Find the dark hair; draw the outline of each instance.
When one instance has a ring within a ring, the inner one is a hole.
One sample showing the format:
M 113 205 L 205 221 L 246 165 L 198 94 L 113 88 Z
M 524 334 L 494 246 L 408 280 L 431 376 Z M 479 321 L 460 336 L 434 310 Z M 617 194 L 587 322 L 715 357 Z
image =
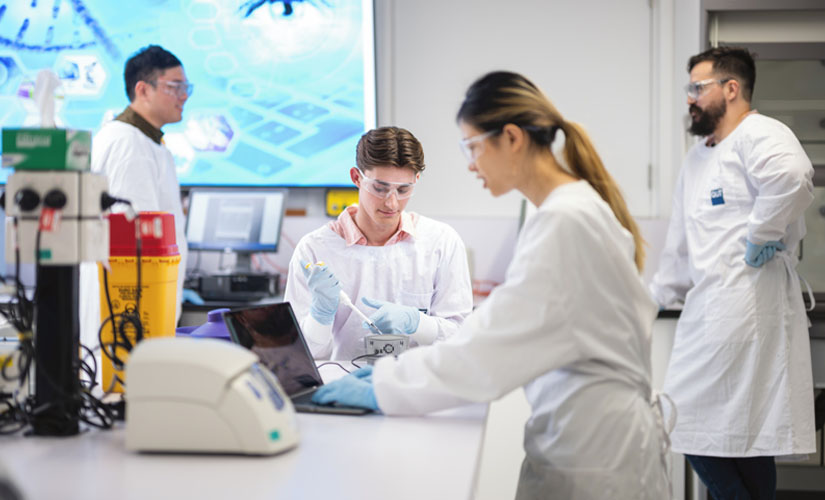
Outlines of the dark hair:
M 705 51 L 690 58 L 688 65 L 689 72 L 699 63 L 708 61 L 712 62 L 713 71 L 719 78 L 730 78 L 738 81 L 742 90 L 742 97 L 750 103 L 755 84 L 756 70 L 753 55 L 748 49 L 737 47 L 717 47 Z
M 536 85 L 523 76 L 515 73 L 499 71 L 487 74 L 471 85 L 457 114 L 457 120 L 486 132 L 491 131 L 499 132 L 507 124 L 514 124 L 527 132 L 533 147 L 550 149 L 557 131 L 561 129 L 565 136 L 564 157 L 573 175 L 588 182 L 599 194 L 610 207 L 618 220 L 633 236 L 635 245 L 635 262 L 638 269 L 642 270 L 644 262 L 644 241 L 634 219 L 630 214 L 617 184 L 605 168 L 588 135 L 580 125 L 565 120 L 555 107 Z
M 423 148 L 421 144 L 413 134 L 405 129 L 397 127 L 380 127 L 369 131 L 362 135 L 357 145 L 356 152 L 356 164 L 362 171 L 381 166 L 409 167 L 420 173 L 425 169 Z
M 131 103 L 135 97 L 135 86 L 139 81 L 152 82 L 158 77 L 160 73 L 170 68 L 182 66 L 181 61 L 171 53 L 157 45 L 151 45 L 141 49 L 127 60 L 124 72 L 124 77 L 126 88 L 126 93 Z

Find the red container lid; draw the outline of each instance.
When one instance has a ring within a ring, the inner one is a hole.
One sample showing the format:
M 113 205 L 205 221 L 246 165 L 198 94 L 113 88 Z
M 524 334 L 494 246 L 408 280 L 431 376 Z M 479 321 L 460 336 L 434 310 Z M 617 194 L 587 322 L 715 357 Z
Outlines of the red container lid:
M 139 213 L 137 218 L 129 222 L 124 213 L 108 214 L 110 229 L 110 256 L 136 256 L 136 233 L 135 224 L 139 223 L 141 239 L 141 255 L 149 257 L 156 256 L 168 256 L 179 255 L 178 247 L 176 243 L 175 220 L 171 213 L 146 211 Z

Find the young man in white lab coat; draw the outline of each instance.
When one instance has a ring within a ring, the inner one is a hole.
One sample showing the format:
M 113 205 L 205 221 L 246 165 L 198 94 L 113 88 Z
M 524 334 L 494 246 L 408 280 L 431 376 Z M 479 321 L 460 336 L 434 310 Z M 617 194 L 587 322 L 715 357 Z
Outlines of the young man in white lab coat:
M 807 322 L 796 268 L 798 245 L 805 233 L 803 213 L 812 200 L 812 164 L 790 129 L 778 121 L 749 108 L 755 81 L 755 64 L 747 50 L 727 47 L 708 50 L 690 59 L 687 92 L 692 134 L 703 137 L 688 153 L 675 190 L 671 220 L 658 272 L 651 283 L 652 294 L 662 307 L 684 302 L 664 387 L 677 405 L 678 419 L 671 437 L 673 450 L 684 454 L 715 498 L 774 498 L 776 485 L 775 456 L 815 452 L 812 374 Z
M 176 319 L 180 317 L 180 301 L 186 265 L 187 247 L 184 230 L 185 224 L 173 155 L 163 144 L 161 128 L 167 124 L 181 121 L 183 107 L 192 91 L 192 86 L 187 80 L 180 60 L 160 46 L 152 45 L 137 52 L 126 63 L 124 74 L 126 91 L 130 104 L 112 121 L 104 125 L 92 140 L 92 171 L 108 176 L 109 193 L 116 197 L 129 200 L 136 211 L 160 211 L 172 213 L 175 218 L 176 240 L 181 257 L 178 272 L 178 301 Z M 84 265 L 82 280 L 81 307 L 81 342 L 91 348 L 98 344 L 97 334 L 100 325 L 99 290 L 96 266 Z
M 425 345 L 450 336 L 472 310 L 473 298 L 465 247 L 457 233 L 445 224 L 405 210 L 425 165 L 422 145 L 408 130 L 395 127 L 382 127 L 368 132 L 361 137 L 356 150 L 356 165 L 350 171 L 352 181 L 359 189 L 359 204 L 348 207 L 337 219 L 305 236 L 300 240 L 291 259 L 284 299 L 292 304 L 314 357 L 321 359 L 350 360 L 365 353 L 364 336 L 374 332 L 364 328 L 362 319 L 338 299 L 342 289 L 356 306 L 373 321 L 381 332 L 410 335 L 411 345 Z

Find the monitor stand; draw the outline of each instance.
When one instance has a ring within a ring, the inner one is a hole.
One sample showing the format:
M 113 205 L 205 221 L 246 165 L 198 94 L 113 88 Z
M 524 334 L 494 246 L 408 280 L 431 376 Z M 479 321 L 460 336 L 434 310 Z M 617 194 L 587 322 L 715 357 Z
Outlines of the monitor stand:
M 251 254 L 247 253 L 236 253 L 236 261 L 234 269 L 231 274 L 237 274 L 241 273 L 250 274 L 252 273 L 251 260 Z

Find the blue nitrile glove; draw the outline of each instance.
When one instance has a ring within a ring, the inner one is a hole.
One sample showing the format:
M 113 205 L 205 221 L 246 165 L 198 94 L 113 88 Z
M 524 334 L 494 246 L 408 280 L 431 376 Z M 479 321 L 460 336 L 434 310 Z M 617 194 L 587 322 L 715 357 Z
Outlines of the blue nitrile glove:
M 183 302 L 187 302 L 196 305 L 203 305 L 204 301 L 196 291 L 188 288 L 184 288 L 182 295 Z
M 386 333 L 393 333 L 412 334 L 416 332 L 418 328 L 420 319 L 419 310 L 413 307 L 400 305 L 376 299 L 371 299 L 364 297 L 361 301 L 369 307 L 379 309 L 369 317 L 381 332 Z M 365 321 L 362 326 L 369 328 Z
M 785 245 L 779 241 L 769 241 L 761 245 L 747 241 L 746 247 L 745 260 L 746 264 L 753 267 L 760 267 L 773 258 L 777 250 L 785 250 Z
M 326 325 L 332 324 L 336 312 L 339 304 L 339 296 L 341 288 L 337 279 L 327 266 L 322 264 L 310 265 L 302 264 L 302 270 L 307 279 L 307 283 L 312 295 L 312 302 L 310 312 L 312 316 L 320 323 Z
M 372 366 L 365 366 L 344 377 L 322 386 L 313 394 L 312 401 L 318 404 L 337 404 L 345 406 L 365 408 L 378 411 L 378 407 L 372 382 Z

